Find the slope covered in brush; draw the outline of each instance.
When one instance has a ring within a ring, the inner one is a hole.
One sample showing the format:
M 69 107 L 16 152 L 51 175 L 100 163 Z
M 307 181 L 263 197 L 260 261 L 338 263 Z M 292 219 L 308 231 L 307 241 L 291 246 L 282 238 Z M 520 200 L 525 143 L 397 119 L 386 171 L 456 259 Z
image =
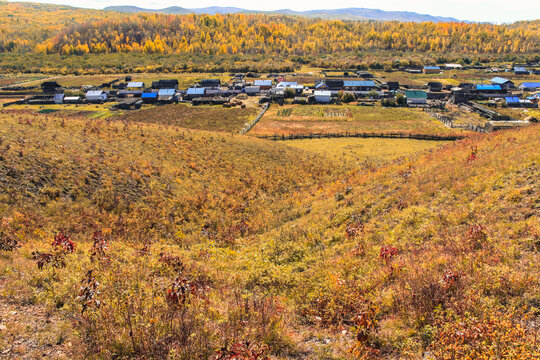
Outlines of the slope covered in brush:
M 205 359 L 217 355 L 229 360 L 236 351 L 248 359 L 258 353 L 280 359 L 317 358 L 482 358 L 526 359 L 538 357 L 538 315 L 539 165 L 539 127 L 479 136 L 376 168 L 365 166 L 345 170 L 338 162 L 275 143 L 245 137 L 185 129 L 161 124 L 73 120 L 63 121 L 55 116 L 3 111 L 0 115 L 0 214 L 2 218 L 0 291 L 6 335 L 0 345 L 15 356 L 55 351 L 68 357 Z

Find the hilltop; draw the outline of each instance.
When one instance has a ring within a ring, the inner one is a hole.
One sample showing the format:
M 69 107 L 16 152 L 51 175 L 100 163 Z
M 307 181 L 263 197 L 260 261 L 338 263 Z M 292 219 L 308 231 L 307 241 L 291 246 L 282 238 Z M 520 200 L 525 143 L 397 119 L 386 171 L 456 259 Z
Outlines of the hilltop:
M 1 319 L 6 325 L 2 348 L 15 338 L 17 345 L 9 347 L 11 355 L 30 354 L 81 358 L 90 354 L 104 358 L 178 357 L 182 359 L 205 358 L 234 351 L 268 354 L 278 359 L 311 358 L 385 358 L 434 356 L 438 358 L 496 356 L 509 359 L 538 357 L 538 340 L 535 335 L 538 318 L 538 304 L 539 174 L 540 155 L 538 126 L 508 132 L 480 135 L 373 167 L 369 164 L 345 165 L 337 159 L 250 137 L 182 128 L 180 123 L 134 122 L 125 117 L 96 120 L 5 110 L 0 113 L 0 188 L 2 231 Z

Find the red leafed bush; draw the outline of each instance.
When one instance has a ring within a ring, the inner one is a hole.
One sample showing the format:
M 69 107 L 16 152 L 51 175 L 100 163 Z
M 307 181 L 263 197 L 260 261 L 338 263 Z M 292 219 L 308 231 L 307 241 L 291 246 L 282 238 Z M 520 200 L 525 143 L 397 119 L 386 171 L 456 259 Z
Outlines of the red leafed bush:
M 43 269 L 44 266 L 50 264 L 55 268 L 61 268 L 66 266 L 65 257 L 69 254 L 73 253 L 75 249 L 75 244 L 71 241 L 69 237 L 61 232 L 54 236 L 54 240 L 51 245 L 51 252 L 45 252 L 35 251 L 32 253 L 32 257 L 36 262 L 39 269 Z
M 101 231 L 98 231 L 93 234 L 92 241 L 92 246 L 90 254 L 92 260 L 98 258 L 105 258 L 106 256 L 106 251 L 108 247 L 108 243 Z
M 167 301 L 172 308 L 180 308 L 184 306 L 192 298 L 198 298 L 202 296 L 207 287 L 202 283 L 191 279 L 187 277 L 178 276 L 168 289 L 166 293 Z
M 397 256 L 398 252 L 397 248 L 392 246 L 393 245 L 389 245 L 381 247 L 380 252 L 380 258 L 384 260 L 387 266 L 388 265 L 389 265 L 394 257 Z
M 95 297 L 99 294 L 98 289 L 99 284 L 93 274 L 93 270 L 89 270 L 86 275 L 81 282 L 81 289 L 77 298 L 81 302 L 82 306 L 81 313 L 82 314 L 93 304 L 98 307 L 100 306 L 100 301 Z
M 364 226 L 361 224 L 349 224 L 346 229 L 346 236 L 348 239 L 352 239 L 358 237 L 361 233 L 363 230 Z
M 39 270 L 43 269 L 44 266 L 53 262 L 54 256 L 52 253 L 43 253 L 38 251 L 34 251 L 33 253 L 32 251 L 32 259 L 36 261 Z
M 477 159 L 478 150 L 476 146 L 472 146 L 471 149 L 471 151 L 468 156 L 466 160 L 467 163 L 470 163 Z
M 231 345 L 232 346 L 225 347 L 219 350 L 214 360 L 266 360 L 270 358 L 267 355 L 269 349 L 267 345 L 260 345 L 252 343 L 246 341 L 244 342 L 238 342 Z
M 60 251 L 67 254 L 69 253 L 73 253 L 75 249 L 75 245 L 73 241 L 71 241 L 69 236 L 66 235 L 61 232 L 59 232 L 54 238 L 52 245 L 55 251 Z
M 485 243 L 487 239 L 487 234 L 484 227 L 481 225 L 477 224 L 472 226 L 471 226 L 467 232 L 467 239 L 470 244 L 474 247 L 477 248 L 481 248 Z

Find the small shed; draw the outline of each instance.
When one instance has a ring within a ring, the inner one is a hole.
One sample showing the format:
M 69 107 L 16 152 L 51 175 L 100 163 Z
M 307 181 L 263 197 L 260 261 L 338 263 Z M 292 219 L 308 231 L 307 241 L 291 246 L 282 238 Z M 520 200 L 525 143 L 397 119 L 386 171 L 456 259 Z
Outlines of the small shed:
M 143 89 L 144 87 L 144 82 L 129 82 L 126 87 L 126 88 L 131 89 Z
M 142 101 L 145 103 L 149 104 L 154 103 L 156 102 L 158 98 L 158 94 L 154 92 L 144 92 L 141 96 Z
M 87 102 L 96 103 L 101 103 L 106 101 L 108 97 L 106 92 L 105 92 L 101 90 L 91 90 L 86 93 L 85 97 Z
M 447 69 L 452 70 L 461 69 L 464 67 L 460 64 L 446 64 L 443 66 Z
M 423 73 L 426 74 L 438 74 L 441 72 L 441 68 L 438 66 L 424 66 L 423 69 Z
M 286 88 L 298 85 L 298 83 L 296 82 L 289 82 L 281 81 L 275 86 L 278 88 Z
M 331 91 L 324 91 L 318 90 L 314 92 L 315 101 L 318 103 L 330 103 L 331 99 Z
M 63 93 L 59 93 L 54 95 L 54 103 L 57 104 L 62 104 L 64 101 L 64 97 L 65 97 Z
M 407 90 L 405 94 L 405 95 L 407 99 L 407 104 L 427 104 L 427 94 L 425 91 L 419 90 Z
M 514 73 L 517 75 L 529 75 L 529 71 L 524 67 L 514 67 Z
M 81 102 L 81 97 L 79 96 L 65 96 L 63 99 L 63 103 L 68 104 L 76 104 Z

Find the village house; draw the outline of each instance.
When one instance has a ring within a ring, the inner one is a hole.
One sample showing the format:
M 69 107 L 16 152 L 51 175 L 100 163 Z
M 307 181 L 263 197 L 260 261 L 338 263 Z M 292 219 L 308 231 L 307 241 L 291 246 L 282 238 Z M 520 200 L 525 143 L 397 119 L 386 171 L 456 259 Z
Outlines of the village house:
M 85 97 L 87 102 L 94 103 L 102 103 L 106 101 L 108 97 L 107 93 L 105 91 L 99 90 L 91 90 L 86 93 Z
M 539 89 L 540 89 L 540 82 L 528 82 L 524 83 L 523 82 L 520 86 L 519 84 L 519 89 L 523 91 L 535 91 Z
M 343 89 L 344 85 L 344 80 L 340 79 L 326 79 L 322 80 L 315 86 L 316 90 L 322 90 L 339 91 Z
M 438 74 L 441 72 L 441 68 L 438 66 L 424 66 L 423 69 L 423 73 L 426 74 Z
M 167 79 L 165 80 L 160 80 L 152 82 L 152 89 L 173 89 L 177 90 L 178 88 L 178 80 L 174 79 Z
M 206 93 L 206 88 L 193 88 L 193 87 L 188 89 L 184 99 L 188 100 L 192 100 L 196 98 L 204 97 Z
M 411 105 L 422 104 L 427 104 L 427 94 L 425 91 L 417 90 L 406 90 L 405 95 L 407 100 L 407 104 L 413 104 Z
M 370 91 L 376 88 L 376 85 L 374 81 L 344 81 L 343 88 L 344 90 L 351 91 Z
M 158 92 L 158 102 L 173 102 L 176 91 L 175 89 L 160 89 Z
M 261 90 L 260 86 L 246 86 L 245 89 L 244 88 L 246 94 L 251 96 L 259 94 Z
M 158 98 L 158 93 L 154 92 L 144 92 L 141 96 L 142 101 L 147 104 L 149 104 L 156 103 Z
M 506 89 L 510 89 L 515 87 L 514 83 L 511 81 L 510 80 L 499 77 L 495 77 L 490 80 L 490 83 L 493 85 L 498 85 L 502 87 L 500 88 Z
M 529 75 L 529 71 L 526 68 L 522 67 L 514 67 L 514 73 L 517 75 Z
M 443 87 L 443 84 L 440 82 L 428 82 L 427 86 L 430 92 L 441 92 Z
M 253 85 L 256 86 L 257 86 L 261 89 L 259 90 L 270 90 L 272 87 L 272 80 L 255 80 Z
M 314 90 L 314 97 L 316 102 L 319 103 L 326 103 L 326 104 L 331 102 L 331 91 L 316 90 L 315 92 Z
M 219 90 L 221 85 L 221 83 L 219 79 L 204 79 L 199 81 L 199 86 L 202 88 L 217 90 Z
M 44 93 L 56 93 L 62 91 L 62 87 L 55 81 L 46 81 L 48 82 L 44 82 L 41 84 L 41 88 Z
M 478 93 L 487 94 L 498 94 L 506 92 L 502 89 L 500 85 L 491 85 L 480 84 L 476 85 L 476 90 Z
M 392 91 L 396 91 L 399 90 L 400 86 L 399 82 L 388 82 L 387 84 L 388 90 Z

